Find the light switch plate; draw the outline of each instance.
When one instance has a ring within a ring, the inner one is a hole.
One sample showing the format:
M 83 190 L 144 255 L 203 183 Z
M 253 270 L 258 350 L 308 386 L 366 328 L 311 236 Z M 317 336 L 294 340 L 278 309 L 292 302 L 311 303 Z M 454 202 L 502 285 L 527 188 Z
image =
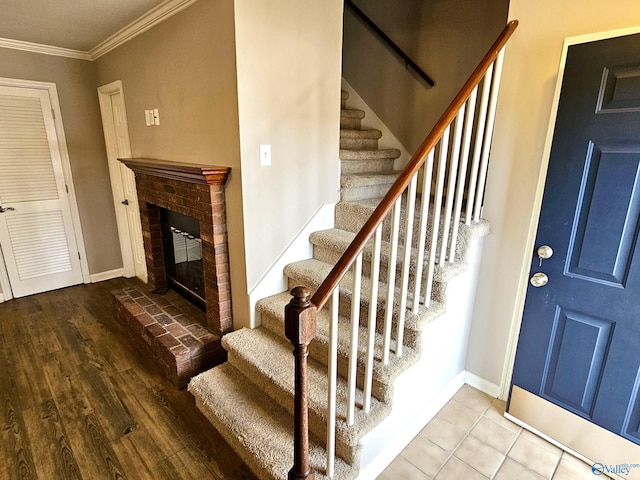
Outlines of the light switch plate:
M 261 144 L 260 147 L 260 165 L 263 166 L 270 166 L 271 164 L 271 145 L 265 145 Z

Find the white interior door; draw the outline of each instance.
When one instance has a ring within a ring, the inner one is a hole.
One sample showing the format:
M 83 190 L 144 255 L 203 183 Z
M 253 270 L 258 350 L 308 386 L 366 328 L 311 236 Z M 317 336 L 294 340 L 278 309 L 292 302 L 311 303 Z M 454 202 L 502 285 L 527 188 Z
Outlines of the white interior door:
M 108 160 L 121 247 L 123 262 L 123 272 L 125 277 L 131 277 L 135 276 L 146 282 L 147 275 L 139 208 L 134 173 L 117 159 L 131 157 L 131 152 L 126 113 L 121 82 L 117 81 L 99 88 L 99 95 Z
M 82 283 L 83 279 L 82 270 L 75 234 L 51 103 L 48 91 L 29 88 L 0 86 L 0 212 L 0 245 L 13 297 L 19 297 Z

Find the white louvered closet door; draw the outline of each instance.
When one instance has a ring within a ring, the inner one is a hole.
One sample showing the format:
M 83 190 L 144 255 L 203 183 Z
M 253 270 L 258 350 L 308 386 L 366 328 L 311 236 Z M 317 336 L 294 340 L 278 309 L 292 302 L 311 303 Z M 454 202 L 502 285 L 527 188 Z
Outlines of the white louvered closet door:
M 0 206 L 7 210 L 0 214 L 0 245 L 14 298 L 82 283 L 82 274 L 74 232 L 51 105 L 47 91 L 29 88 L 0 86 Z

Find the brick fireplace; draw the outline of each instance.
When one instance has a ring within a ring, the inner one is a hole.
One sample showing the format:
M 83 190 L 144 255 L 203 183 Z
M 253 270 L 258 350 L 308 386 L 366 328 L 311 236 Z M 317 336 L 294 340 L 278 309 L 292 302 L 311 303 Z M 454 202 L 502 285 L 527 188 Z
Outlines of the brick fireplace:
M 128 331 L 132 340 L 143 353 L 152 358 L 157 369 L 178 388 L 184 388 L 191 377 L 224 361 L 226 355 L 219 338 L 233 329 L 229 264 L 227 240 L 224 187 L 230 168 L 187 164 L 150 159 L 119 159 L 134 171 L 141 218 L 144 248 L 148 274 L 148 286 L 137 282 L 130 287 L 112 292 L 116 317 Z M 198 243 L 196 262 L 198 273 L 197 303 L 206 308 L 204 312 L 173 291 L 166 291 L 169 278 L 166 267 L 184 266 L 186 262 L 177 260 L 174 249 L 175 243 L 167 245 L 167 217 L 184 219 L 183 215 L 189 218 L 188 232 L 174 227 L 169 232 L 169 238 L 176 232 L 182 233 L 191 244 Z M 199 228 L 199 234 L 193 230 L 193 223 Z
M 167 282 L 161 230 L 161 207 L 199 220 L 204 276 L 207 328 L 219 336 L 232 330 L 233 326 L 231 304 L 231 295 L 226 222 L 224 186 L 230 170 L 226 167 L 196 165 L 142 158 L 120 160 L 134 171 L 142 224 L 143 237 L 149 284 L 154 288 L 163 287 Z

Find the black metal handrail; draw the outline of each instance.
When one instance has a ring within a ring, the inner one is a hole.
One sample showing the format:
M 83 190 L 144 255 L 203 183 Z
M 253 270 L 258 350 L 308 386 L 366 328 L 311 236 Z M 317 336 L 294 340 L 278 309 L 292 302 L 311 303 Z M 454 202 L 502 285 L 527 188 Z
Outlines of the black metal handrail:
M 430 86 L 435 86 L 435 81 L 414 62 L 390 37 L 372 20 L 351 0 L 345 0 L 345 4 L 351 8 L 385 43 L 398 55 L 406 67 L 410 67 Z

